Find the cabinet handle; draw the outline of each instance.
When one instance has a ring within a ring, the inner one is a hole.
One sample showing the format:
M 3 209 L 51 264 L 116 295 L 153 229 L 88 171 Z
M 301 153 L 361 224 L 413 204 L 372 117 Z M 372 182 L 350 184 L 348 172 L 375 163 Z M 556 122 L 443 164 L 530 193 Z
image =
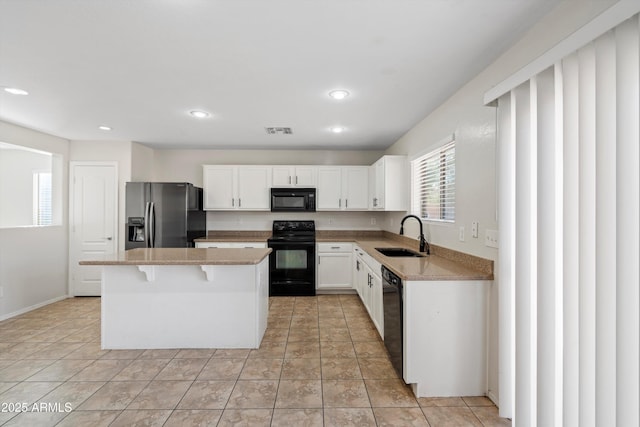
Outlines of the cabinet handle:
M 378 199 L 376 198 L 374 198 L 373 201 L 373 205 L 374 207 L 377 206 L 378 202 L 377 203 Z
M 348 208 L 348 199 L 345 199 L 345 208 Z
M 288 183 L 291 184 L 292 182 L 291 176 L 289 176 L 288 179 Z
M 241 207 L 241 200 L 239 197 L 238 202 L 239 200 L 238 207 Z
M 331 249 L 340 249 L 340 247 L 338 246 L 332 246 Z
M 295 183 L 297 186 L 298 182 L 298 176 L 296 176 Z
M 341 209 L 341 199 L 339 199 L 339 206 Z
M 359 271 L 360 271 L 360 264 L 358 259 L 356 262 L 356 270 Z
M 232 198 L 232 207 L 235 207 L 235 200 L 236 199 Z

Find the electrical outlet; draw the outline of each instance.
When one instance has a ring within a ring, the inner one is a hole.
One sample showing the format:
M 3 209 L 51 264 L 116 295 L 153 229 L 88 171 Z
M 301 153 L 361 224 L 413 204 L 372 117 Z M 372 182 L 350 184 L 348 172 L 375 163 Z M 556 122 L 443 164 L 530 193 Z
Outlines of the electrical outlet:
M 473 221 L 472 224 L 472 228 L 471 230 L 473 239 L 474 238 L 478 238 L 478 223 L 477 221 Z
M 460 226 L 459 229 L 459 241 L 464 242 L 465 240 L 465 228 L 464 226 Z
M 371 225 L 375 225 L 376 223 L 376 218 L 374 217 L 372 217 L 370 221 Z
M 328 224 L 330 224 L 330 226 L 333 222 L 332 218 L 328 218 Z
M 486 230 L 485 235 L 485 245 L 489 247 L 498 248 L 498 231 L 496 230 Z

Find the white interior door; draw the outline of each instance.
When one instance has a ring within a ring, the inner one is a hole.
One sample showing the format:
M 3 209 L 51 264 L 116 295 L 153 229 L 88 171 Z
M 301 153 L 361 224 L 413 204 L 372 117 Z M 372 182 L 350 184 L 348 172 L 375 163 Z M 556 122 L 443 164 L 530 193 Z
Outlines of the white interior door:
M 71 162 L 70 173 L 70 241 L 69 270 L 70 294 L 76 296 L 99 296 L 101 292 L 101 276 L 102 266 L 79 266 L 78 261 L 85 259 L 90 259 L 116 252 L 117 246 L 117 164 L 112 162 Z

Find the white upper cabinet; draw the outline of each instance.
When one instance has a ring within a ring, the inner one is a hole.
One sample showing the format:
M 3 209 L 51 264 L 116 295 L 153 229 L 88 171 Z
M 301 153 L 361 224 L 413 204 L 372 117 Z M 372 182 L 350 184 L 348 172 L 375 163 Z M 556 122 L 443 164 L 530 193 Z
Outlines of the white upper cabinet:
M 317 168 L 313 166 L 272 166 L 272 183 L 274 187 L 316 187 L 316 180 Z
M 203 171 L 204 210 L 270 210 L 271 167 L 266 166 L 238 166 L 216 165 L 204 165 Z
M 409 165 L 406 156 L 394 155 L 388 155 L 382 157 L 371 166 L 371 174 L 370 183 L 372 187 L 369 203 L 369 207 L 374 210 L 397 211 L 404 211 L 408 209 L 408 199 L 410 183 L 409 174 Z
M 336 166 L 328 167 L 320 166 L 318 171 L 317 210 L 368 210 L 369 167 L 365 166 Z

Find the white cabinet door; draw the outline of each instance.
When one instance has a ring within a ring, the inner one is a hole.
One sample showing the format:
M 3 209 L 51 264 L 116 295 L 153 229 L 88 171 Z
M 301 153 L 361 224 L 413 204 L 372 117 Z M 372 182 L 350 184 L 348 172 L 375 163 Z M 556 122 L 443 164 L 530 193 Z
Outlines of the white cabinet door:
M 317 210 L 340 210 L 342 206 L 342 169 L 339 167 L 319 167 L 318 170 L 317 206 Z
M 317 284 L 318 289 L 330 288 L 335 289 L 352 289 L 352 276 L 351 271 L 352 261 L 352 257 L 351 253 L 319 253 L 317 271 L 318 271 Z
M 383 305 L 382 282 L 381 275 L 372 272 L 370 293 L 371 292 L 370 300 L 371 304 L 371 311 L 372 319 L 381 337 L 384 337 L 384 318 Z
M 373 178 L 372 182 L 373 190 L 373 194 L 372 205 L 374 209 L 384 209 L 385 203 L 384 198 L 385 192 L 385 188 L 384 184 L 385 180 L 385 161 L 384 157 L 374 163 L 373 167 Z
M 292 167 L 288 166 L 272 166 L 272 183 L 274 187 L 287 187 L 293 185 L 293 177 L 292 179 L 293 172 Z
M 317 168 L 310 166 L 296 166 L 294 176 L 294 183 L 299 187 L 316 187 L 316 180 Z
M 221 166 L 205 165 L 203 169 L 203 178 L 204 210 L 226 210 L 235 209 L 236 204 L 236 189 L 235 182 L 236 168 L 233 166 Z
M 238 209 L 249 210 L 270 210 L 270 201 L 271 175 L 270 177 L 271 168 L 264 166 L 240 166 L 238 169 L 238 181 L 237 185 L 238 191 L 238 201 L 237 205 Z
M 390 211 L 403 211 L 408 209 L 408 196 L 410 183 L 408 162 L 406 156 L 392 155 L 387 155 L 376 161 L 372 167 L 373 171 L 372 175 L 371 184 L 373 187 L 371 204 L 374 209 Z
M 232 244 L 228 242 L 196 242 L 195 245 L 196 248 L 231 248 Z
M 342 207 L 348 210 L 368 210 L 368 197 L 369 167 L 365 166 L 356 166 L 354 167 L 345 167 L 342 172 L 343 177 L 342 190 L 342 196 L 343 200 Z

